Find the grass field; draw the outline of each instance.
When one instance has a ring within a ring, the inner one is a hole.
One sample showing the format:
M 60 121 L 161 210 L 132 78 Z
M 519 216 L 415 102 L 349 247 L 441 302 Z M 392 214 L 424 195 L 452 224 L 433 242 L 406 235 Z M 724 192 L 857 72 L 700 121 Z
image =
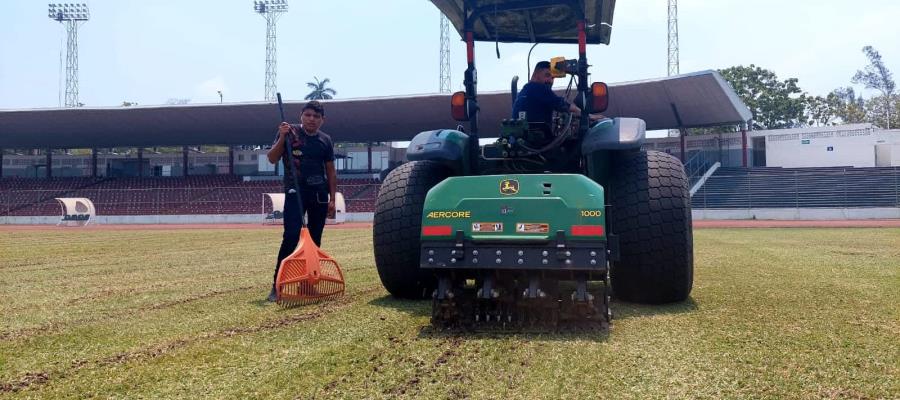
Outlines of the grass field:
M 285 310 L 261 301 L 267 293 L 281 231 L 279 229 L 114 231 L 92 230 L 0 231 L 0 398 L 456 398 L 900 398 L 900 229 L 707 229 L 695 231 L 695 282 L 689 302 L 657 307 L 614 302 L 615 321 L 607 334 L 468 334 L 436 332 L 429 327 L 430 302 L 393 301 L 379 284 L 372 257 L 369 229 L 326 230 L 325 248 L 343 264 L 348 280 L 348 295 L 336 302 Z

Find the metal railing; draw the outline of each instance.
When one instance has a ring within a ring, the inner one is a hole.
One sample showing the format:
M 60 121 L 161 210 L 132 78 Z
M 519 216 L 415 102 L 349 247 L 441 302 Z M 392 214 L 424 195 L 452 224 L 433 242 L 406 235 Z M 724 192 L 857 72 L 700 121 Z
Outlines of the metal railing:
M 691 186 L 693 186 L 716 161 L 711 155 L 709 151 L 699 150 L 701 151 L 694 151 L 688 152 L 688 160 L 684 163 L 684 167 Z

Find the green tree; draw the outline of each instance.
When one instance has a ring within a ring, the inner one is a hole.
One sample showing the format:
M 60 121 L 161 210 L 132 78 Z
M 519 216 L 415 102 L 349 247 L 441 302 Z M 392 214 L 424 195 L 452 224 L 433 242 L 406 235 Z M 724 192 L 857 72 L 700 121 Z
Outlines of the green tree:
M 794 77 L 780 82 L 774 72 L 756 66 L 752 64 L 748 67 L 740 66 L 731 67 L 718 72 L 730 83 L 738 95 L 751 110 L 754 129 L 769 129 L 798 127 L 804 123 L 804 109 L 806 104 L 805 95 L 797 84 L 798 80 Z
M 316 100 L 331 99 L 338 93 L 333 89 L 326 86 L 330 82 L 330 78 L 325 78 L 320 81 L 315 75 L 314 78 L 315 82 L 307 82 L 307 86 L 313 90 L 304 98 L 307 100 Z
M 838 100 L 838 106 L 836 112 L 842 123 L 860 123 L 867 122 L 867 114 L 864 100 L 861 95 L 858 97 L 852 87 L 834 89 L 829 95 L 830 98 L 832 96 Z
M 806 103 L 804 108 L 805 124 L 809 126 L 825 126 L 834 125 L 838 117 L 838 111 L 841 105 L 840 101 L 835 94 L 831 93 L 827 97 L 815 96 L 808 96 L 804 99 Z
M 878 125 L 891 129 L 892 115 L 896 86 L 891 73 L 884 64 L 880 54 L 871 46 L 866 46 L 862 49 L 869 61 L 869 65 L 863 70 L 858 70 L 851 80 L 855 84 L 862 84 L 868 89 L 877 89 L 881 94 L 880 99 L 885 104 L 870 109 L 877 109 L 883 114 L 872 114 L 875 115 L 884 115 L 880 120 L 888 125 Z
M 884 98 L 886 96 L 875 96 L 865 101 L 865 112 L 869 117 L 869 121 L 877 126 L 887 128 L 887 129 L 900 127 L 900 96 L 895 95 L 892 100 L 889 101 Z M 886 108 L 891 106 L 891 110 Z

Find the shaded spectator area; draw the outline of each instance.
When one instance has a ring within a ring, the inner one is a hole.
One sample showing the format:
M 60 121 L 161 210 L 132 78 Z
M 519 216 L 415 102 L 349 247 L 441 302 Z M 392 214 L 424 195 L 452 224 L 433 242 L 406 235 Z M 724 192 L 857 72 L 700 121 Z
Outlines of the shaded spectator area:
M 735 168 L 718 168 L 692 197 L 692 208 L 697 209 L 801 208 L 900 208 L 900 167 L 861 167 L 778 168 L 773 167 Z
M 233 214 L 259 214 L 262 194 L 283 192 L 282 180 L 253 180 L 245 181 L 242 177 L 229 175 L 204 175 L 181 177 L 143 177 L 107 178 L 73 177 L 43 179 L 11 177 L 0 178 L 0 216 L 54 216 L 60 213 L 56 197 L 82 197 L 90 199 L 94 204 L 98 215 L 184 215 Z M 344 195 L 348 212 L 372 212 L 381 181 L 371 178 L 339 178 L 337 190 Z

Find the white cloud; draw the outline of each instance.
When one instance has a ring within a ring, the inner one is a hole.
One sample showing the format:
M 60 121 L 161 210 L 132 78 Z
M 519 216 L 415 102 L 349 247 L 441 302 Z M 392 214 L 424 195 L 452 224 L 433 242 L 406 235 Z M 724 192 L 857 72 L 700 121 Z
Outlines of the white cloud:
M 215 103 L 219 102 L 218 91 L 223 91 L 223 98 L 227 98 L 228 90 L 224 77 L 220 75 L 217 75 L 202 82 L 195 86 L 193 92 L 192 103 Z

